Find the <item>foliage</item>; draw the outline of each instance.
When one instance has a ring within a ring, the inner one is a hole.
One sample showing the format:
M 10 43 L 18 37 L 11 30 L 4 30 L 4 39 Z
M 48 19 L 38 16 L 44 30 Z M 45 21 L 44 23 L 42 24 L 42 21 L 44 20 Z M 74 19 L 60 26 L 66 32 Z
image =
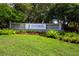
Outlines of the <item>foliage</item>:
M 68 42 L 75 43 L 79 43 L 79 34 L 72 32 L 66 32 L 64 35 L 63 34 L 61 39 Z
M 66 32 L 62 30 L 63 31 L 58 31 L 59 33 L 59 35 L 65 35 Z
M 48 30 L 46 33 L 47 38 L 48 37 L 57 38 L 59 34 L 59 32 L 55 30 Z
M 24 13 L 20 12 L 17 11 L 13 8 L 7 4 L 0 4 L 0 20 L 4 20 L 9 21 L 7 20 L 12 21 L 17 21 L 22 20 L 24 15 L 22 14 Z
M 24 19 L 24 15 L 25 16 L 22 12 L 18 11 L 17 11 L 12 7 L 8 4 L 0 4 L 0 28 L 5 26 L 6 28 L 8 26 L 9 28 L 9 21 L 13 21 L 17 22 L 18 20 L 18 22 Z
M 16 31 L 15 30 L 7 29 L 4 29 L 0 30 L 0 35 L 7 35 L 16 34 Z
M 47 37 L 55 38 L 61 40 L 68 42 L 75 43 L 79 43 L 79 34 L 74 32 L 69 32 L 59 31 L 53 30 L 49 30 L 46 34 Z
M 76 31 L 77 29 L 75 29 L 79 27 L 79 25 L 78 24 L 79 24 L 79 20 L 78 19 L 79 19 L 78 15 L 79 16 L 79 11 L 78 10 L 79 10 L 79 4 L 75 4 L 75 3 L 74 4 L 72 3 L 72 4 L 66 3 L 65 5 L 64 3 L 55 4 L 54 7 L 51 8 L 48 14 L 49 14 L 49 17 L 51 17 L 53 15 L 56 16 L 59 19 L 61 20 L 64 22 L 62 24 L 63 24 L 63 28 L 64 30 L 71 30 L 72 29 L 71 27 L 74 26 L 73 28 L 74 30 L 73 31 Z M 72 25 L 70 25 L 72 21 L 73 23 Z M 71 29 L 67 28 L 70 27 Z M 67 22 L 67 24 L 65 24 Z M 77 23 L 78 23 L 78 24 Z
M 44 22 L 48 22 L 49 19 L 48 17 L 48 13 L 50 9 L 53 5 L 54 4 L 42 4 L 44 3 L 40 4 L 38 3 L 34 4 L 36 3 L 32 3 L 30 4 L 15 4 L 14 8 L 17 10 L 22 12 L 26 14 L 26 16 L 24 20 L 24 21 L 28 22 L 39 23 Z M 46 20 L 47 18 L 48 20 Z M 27 17 L 27 18 L 26 19 L 26 17 Z

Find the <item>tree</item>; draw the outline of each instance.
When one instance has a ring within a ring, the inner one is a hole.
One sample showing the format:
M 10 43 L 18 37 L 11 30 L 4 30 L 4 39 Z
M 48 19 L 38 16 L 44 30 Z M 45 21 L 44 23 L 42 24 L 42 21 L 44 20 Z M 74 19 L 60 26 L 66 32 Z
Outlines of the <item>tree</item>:
M 15 4 L 15 6 L 14 6 L 16 10 L 20 11 L 25 13 L 26 15 L 24 22 L 27 21 L 25 22 L 29 21 L 27 22 L 34 22 L 32 23 L 36 22 L 34 23 L 38 22 L 39 23 L 43 22 L 47 22 L 49 21 L 45 19 L 50 19 L 48 17 L 48 13 L 50 9 L 50 6 L 51 8 L 53 4 L 45 4 L 41 3 L 43 4 L 35 3 L 31 3 L 33 4 Z
M 9 27 L 9 21 L 21 21 L 23 19 L 24 15 L 22 12 L 19 12 L 17 11 L 13 8 L 7 4 L 0 4 L 0 28 L 7 27 Z
M 54 7 L 50 9 L 49 15 L 54 15 L 57 16 L 58 19 L 61 19 L 63 21 L 63 28 L 66 28 L 66 26 L 69 26 L 69 25 L 71 22 L 75 22 L 73 24 L 74 25 L 74 28 L 73 29 L 72 28 L 70 30 L 73 30 L 77 26 L 76 23 L 79 23 L 79 21 L 78 21 L 79 18 L 78 15 L 79 15 L 79 4 L 76 4 L 74 3 L 74 4 L 67 4 L 67 3 L 66 4 L 55 4 Z M 67 30 L 68 30 L 68 27 L 67 27 Z M 65 24 L 67 22 L 67 24 Z M 67 25 L 65 26 L 65 25 Z
M 26 22 L 24 21 L 28 22 L 28 20 L 30 20 L 32 12 L 32 6 L 33 8 L 32 4 L 30 4 L 26 3 L 28 4 L 23 3 L 25 4 L 17 3 L 19 4 L 15 3 L 14 6 L 14 7 L 16 10 L 21 12 L 25 14 L 25 16 L 23 20 L 21 21 Z

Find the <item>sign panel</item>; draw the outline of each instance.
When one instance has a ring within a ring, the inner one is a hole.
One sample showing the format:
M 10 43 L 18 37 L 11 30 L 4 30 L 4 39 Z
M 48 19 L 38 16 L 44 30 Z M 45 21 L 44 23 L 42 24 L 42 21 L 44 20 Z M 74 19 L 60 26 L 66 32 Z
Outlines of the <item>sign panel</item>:
M 29 29 L 29 24 L 25 24 L 25 29 Z
M 25 27 L 27 29 L 46 29 L 46 24 L 26 24 Z

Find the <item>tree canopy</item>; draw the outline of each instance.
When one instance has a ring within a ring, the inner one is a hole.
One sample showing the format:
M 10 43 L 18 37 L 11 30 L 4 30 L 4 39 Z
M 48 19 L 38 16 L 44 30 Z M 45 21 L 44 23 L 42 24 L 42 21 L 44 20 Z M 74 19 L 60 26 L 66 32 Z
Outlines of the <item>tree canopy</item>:
M 7 20 L 8 21 L 9 20 L 14 21 L 18 21 L 23 19 L 24 14 L 21 12 L 16 11 L 16 10 L 7 4 L 0 4 L 0 20 Z
M 30 4 L 15 4 L 14 8 L 19 11 L 24 12 L 26 14 L 26 18 L 23 20 L 26 20 L 26 22 L 31 22 L 35 23 L 33 22 L 39 23 L 43 22 L 47 22 L 50 21 L 46 19 L 49 19 L 48 14 L 48 13 L 50 9 L 53 5 L 54 4 L 46 4 L 42 3 L 44 4 L 36 3 L 32 3 Z
M 8 21 L 17 21 L 15 22 L 20 21 L 23 19 L 24 15 L 23 13 L 19 11 L 20 12 L 17 11 L 9 5 L 7 4 L 0 4 L 0 24 L 2 28 L 4 25 L 6 25 L 10 22 Z M 3 26 L 2 26 L 2 25 L 3 25 Z

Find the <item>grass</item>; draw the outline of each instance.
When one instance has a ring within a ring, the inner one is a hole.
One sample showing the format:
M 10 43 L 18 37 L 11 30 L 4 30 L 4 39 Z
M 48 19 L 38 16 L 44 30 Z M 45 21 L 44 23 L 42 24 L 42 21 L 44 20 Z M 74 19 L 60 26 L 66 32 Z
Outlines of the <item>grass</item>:
M 22 35 L 17 34 L 19 35 L 0 35 L 0 56 L 79 56 L 79 44 L 73 44 L 65 42 L 58 40 L 53 39 L 44 37 L 37 35 L 26 35 L 28 34 L 24 35 L 20 34 Z

